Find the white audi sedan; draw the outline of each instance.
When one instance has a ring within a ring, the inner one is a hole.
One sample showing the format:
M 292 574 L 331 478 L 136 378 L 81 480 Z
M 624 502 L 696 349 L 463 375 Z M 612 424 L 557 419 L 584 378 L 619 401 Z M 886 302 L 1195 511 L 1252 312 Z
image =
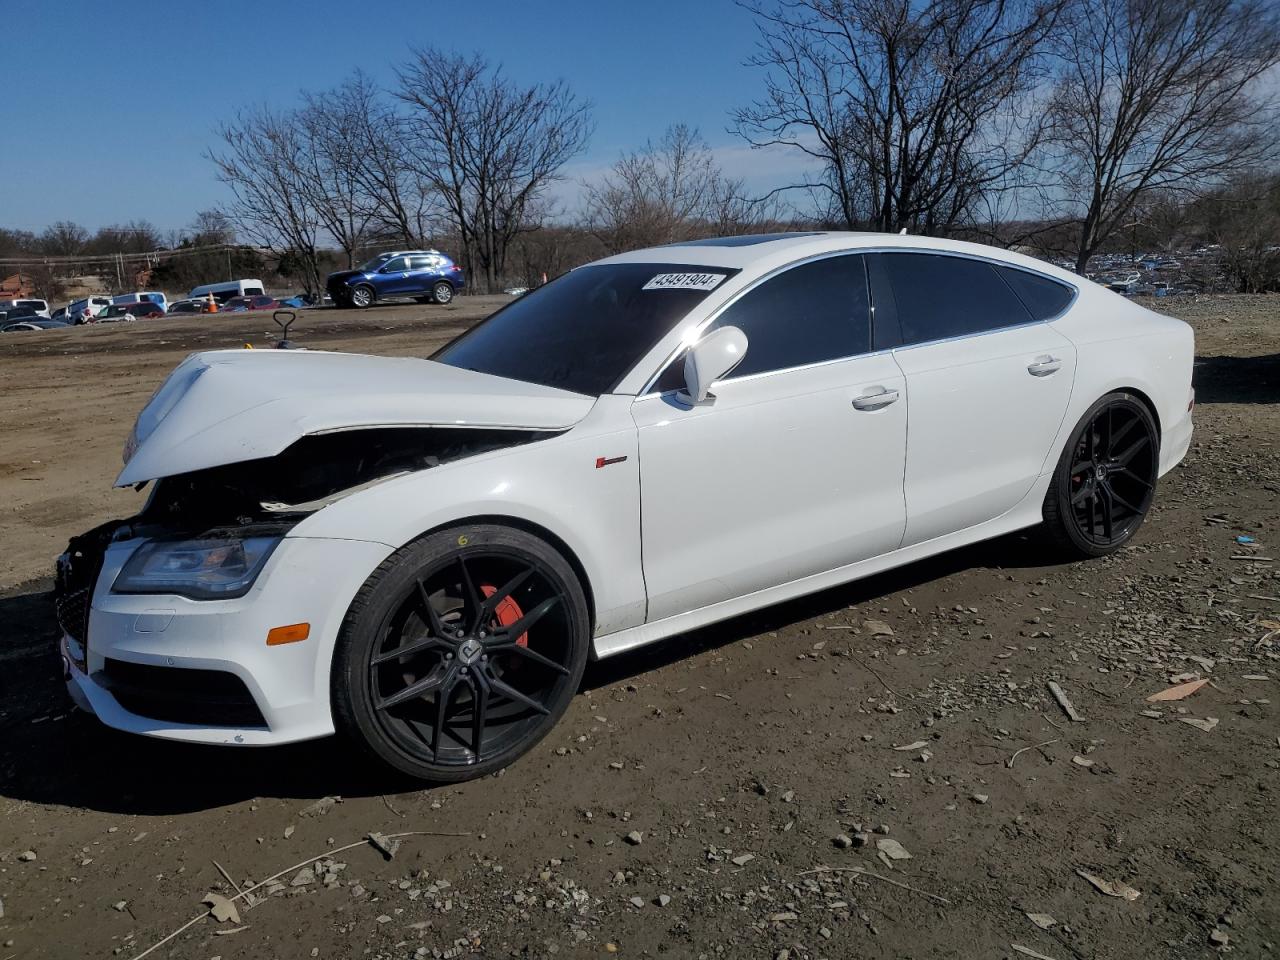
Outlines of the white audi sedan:
M 202 352 L 183 361 L 139 414 L 116 485 L 152 485 L 143 511 L 75 538 L 60 560 L 57 592 L 65 670 L 73 698 L 113 728 L 177 740 L 265 746 L 340 733 L 395 769 L 427 781 L 458 781 L 498 770 L 538 742 L 564 712 L 589 661 L 990 537 L 1039 525 L 1047 548 L 1078 559 L 1101 556 L 1128 542 L 1143 521 L 1159 478 L 1184 456 L 1192 434 L 1192 330 L 1052 265 L 1004 250 L 931 238 L 848 233 L 789 233 L 709 240 L 630 252 L 581 267 L 517 299 L 425 360 L 299 350 Z

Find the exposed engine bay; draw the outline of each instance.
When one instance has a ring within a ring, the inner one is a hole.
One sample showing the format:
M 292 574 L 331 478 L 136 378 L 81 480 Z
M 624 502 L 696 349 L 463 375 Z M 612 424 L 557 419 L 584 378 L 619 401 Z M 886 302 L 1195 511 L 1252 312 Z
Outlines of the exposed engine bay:
M 422 427 L 361 429 L 305 436 L 274 457 L 223 465 L 158 480 L 150 501 L 135 523 L 187 530 L 265 523 L 291 524 L 335 501 L 387 479 L 469 457 L 554 436 L 553 432 L 529 430 Z

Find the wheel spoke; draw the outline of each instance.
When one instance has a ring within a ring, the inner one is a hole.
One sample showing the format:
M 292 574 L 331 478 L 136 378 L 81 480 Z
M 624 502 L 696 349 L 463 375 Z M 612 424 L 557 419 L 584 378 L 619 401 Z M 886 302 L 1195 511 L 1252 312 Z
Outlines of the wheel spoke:
M 1132 417 L 1117 433 L 1112 436 L 1107 452 L 1108 456 L 1113 456 L 1116 448 L 1140 421 L 1137 417 Z
M 436 759 L 440 757 L 445 718 L 448 705 L 457 686 L 457 680 L 455 675 L 451 674 L 443 682 L 436 696 L 433 726 L 433 754 Z
M 440 679 L 435 677 L 427 677 L 408 685 L 390 696 L 375 702 L 375 708 L 381 711 L 419 697 L 436 689 L 441 685 Z
M 386 662 L 408 656 L 412 654 L 431 649 L 441 645 L 440 639 L 434 636 L 420 638 L 403 644 L 395 649 L 383 652 L 372 658 L 371 665 L 376 666 Z
M 469 678 L 473 699 L 473 708 L 471 738 L 472 742 L 472 751 L 477 762 L 481 759 L 481 750 L 483 742 L 484 727 L 487 719 L 487 714 L 490 686 L 488 681 L 481 671 L 473 671 Z
M 542 715 L 547 715 L 551 712 L 541 703 L 508 684 L 496 676 L 490 675 L 489 680 L 492 691 L 508 699 L 524 705 Z
M 525 645 L 521 645 L 513 641 L 500 647 L 499 652 L 509 652 L 538 664 L 565 676 L 569 675 L 570 671 L 567 667 L 536 651 Z
M 1108 484 L 1107 488 L 1110 496 L 1113 500 L 1136 514 L 1142 512 L 1135 506 L 1115 491 L 1114 487 Z
M 519 573 L 503 586 L 485 599 L 480 612 L 479 621 L 481 625 L 487 623 L 494 615 L 499 605 L 510 596 L 535 572 L 534 567 L 530 566 Z
M 1080 490 L 1073 494 L 1071 498 L 1071 502 L 1074 507 L 1078 505 L 1094 493 L 1094 485 L 1091 480 L 1081 486 Z
M 483 605 L 483 599 L 478 591 L 462 556 L 458 555 L 458 563 L 461 571 L 462 583 L 467 596 L 467 601 L 471 605 L 470 609 L 476 618 L 471 625 L 474 630 L 482 621 L 479 615 Z
M 443 622 L 431 601 L 423 581 L 420 577 L 416 582 L 419 598 L 425 610 L 431 630 L 438 637 L 443 638 L 449 635 Z
M 1121 466 L 1127 466 L 1132 460 L 1142 449 L 1150 444 L 1150 438 L 1144 435 L 1133 442 L 1125 451 L 1114 458 Z
M 1130 468 L 1128 467 L 1120 467 L 1120 472 L 1127 474 L 1130 478 L 1139 483 L 1146 489 L 1152 489 L 1152 484 Z
M 1071 470 L 1070 477 L 1073 478 L 1087 473 L 1092 469 L 1092 465 L 1088 460 L 1077 463 Z
M 543 601 L 512 624 L 503 626 L 500 631 L 495 632 L 494 636 L 495 640 L 502 642 L 519 637 L 528 631 L 530 627 L 548 613 L 560 600 L 559 595 Z
M 1099 484 L 1099 491 L 1102 509 L 1101 513 L 1104 535 L 1109 541 L 1113 536 L 1113 502 L 1110 495 L 1110 489 L 1104 484 Z

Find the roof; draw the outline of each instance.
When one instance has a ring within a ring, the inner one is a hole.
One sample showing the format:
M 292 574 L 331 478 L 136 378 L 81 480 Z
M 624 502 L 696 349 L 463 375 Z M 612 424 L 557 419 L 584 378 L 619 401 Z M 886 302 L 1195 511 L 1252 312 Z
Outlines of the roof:
M 641 263 L 693 265 L 742 270 L 757 275 L 812 256 L 848 251 L 894 249 L 956 253 L 998 260 L 1046 274 L 1076 285 L 1082 281 L 1080 277 L 1045 261 L 999 247 L 935 237 L 873 232 L 824 231 L 766 234 L 695 241 L 641 249 L 603 259 L 597 263 Z

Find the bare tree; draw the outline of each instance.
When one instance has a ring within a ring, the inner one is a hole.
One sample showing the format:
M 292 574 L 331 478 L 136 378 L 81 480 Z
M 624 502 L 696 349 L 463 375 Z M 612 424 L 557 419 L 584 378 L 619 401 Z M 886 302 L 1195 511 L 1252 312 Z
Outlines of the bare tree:
M 218 179 L 230 187 L 234 200 L 222 211 L 241 233 L 276 253 L 298 274 L 308 295 L 318 294 L 321 285 L 317 239 L 322 220 L 306 180 L 309 170 L 305 140 L 294 115 L 260 108 L 237 114 L 235 120 L 217 129 L 225 148 L 208 156 L 216 166 Z
M 362 135 L 366 119 L 351 112 L 340 90 L 319 94 L 304 93 L 304 106 L 294 116 L 301 147 L 300 158 L 302 169 L 299 184 L 322 226 L 338 245 L 349 269 L 355 266 L 355 255 L 367 236 L 377 204 L 376 198 L 365 189 L 362 167 L 364 163 Z
M 40 252 L 55 256 L 69 256 L 81 253 L 89 242 L 90 237 L 87 230 L 78 224 L 71 221 L 62 220 L 55 223 L 44 230 L 38 239 Z
M 405 124 L 381 91 L 364 73 L 358 70 L 332 93 L 332 109 L 344 113 L 344 132 L 351 140 L 351 151 L 359 162 L 353 170 L 362 192 L 369 201 L 372 220 L 368 230 L 379 238 L 408 246 L 421 245 L 434 230 L 441 215 L 431 187 L 413 166 L 403 141 Z
M 1266 0 L 1080 0 L 1079 13 L 1061 31 L 1059 47 L 1064 66 L 1050 106 L 1056 167 L 1062 177 L 1065 214 L 1079 225 L 1074 248 L 1077 272 L 1084 272 L 1092 255 L 1116 232 L 1132 220 L 1135 209 L 1151 194 L 1174 191 L 1196 194 L 1212 188 L 1233 173 L 1253 167 L 1274 153 L 1276 111 L 1254 96 L 1259 79 L 1280 61 L 1280 27 L 1276 7 Z
M 714 155 L 697 130 L 678 123 L 668 128 L 660 141 L 623 155 L 599 182 L 584 184 L 587 228 L 599 238 L 607 251 L 614 252 L 688 239 L 700 234 L 731 234 L 739 231 L 753 220 L 751 206 L 745 199 L 742 181 L 725 177 Z
M 397 96 L 408 109 L 401 130 L 416 173 L 439 197 L 462 240 L 464 263 L 473 274 L 482 274 L 487 289 L 494 290 L 505 268 L 508 248 L 518 232 L 530 228 L 529 215 L 551 183 L 561 178 L 563 166 L 584 149 L 592 128 L 589 103 L 576 97 L 563 82 L 518 86 L 480 55 L 464 56 L 424 48 L 399 70 Z
M 742 4 L 758 18 L 759 51 L 747 61 L 767 71 L 765 97 L 734 112 L 735 130 L 754 147 L 783 145 L 817 160 L 822 175 L 778 190 L 804 189 L 818 196 L 818 206 L 846 227 L 866 225 L 879 230 L 943 231 L 972 217 L 978 200 L 995 189 L 1006 189 L 1040 140 L 1033 93 L 1046 68 L 1044 40 L 1058 25 L 1066 0 L 782 0 L 771 6 L 749 0 Z

